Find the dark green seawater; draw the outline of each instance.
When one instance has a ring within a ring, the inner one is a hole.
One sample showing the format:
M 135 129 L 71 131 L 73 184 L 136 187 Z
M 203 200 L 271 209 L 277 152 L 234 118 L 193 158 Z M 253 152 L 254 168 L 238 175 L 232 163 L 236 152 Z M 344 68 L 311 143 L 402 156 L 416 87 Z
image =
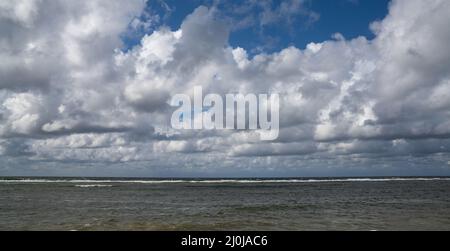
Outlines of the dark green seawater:
M 416 178 L 334 179 L 207 180 L 109 179 L 77 178 L 0 178 L 0 230 L 450 230 L 450 178 Z

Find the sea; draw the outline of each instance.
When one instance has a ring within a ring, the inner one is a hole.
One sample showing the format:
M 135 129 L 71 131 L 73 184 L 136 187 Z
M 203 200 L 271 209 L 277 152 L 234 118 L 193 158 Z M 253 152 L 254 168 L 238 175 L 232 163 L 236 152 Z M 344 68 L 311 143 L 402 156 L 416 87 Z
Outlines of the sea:
M 124 178 L 0 177 L 0 230 L 60 230 L 64 231 L 161 230 L 167 231 L 176 230 L 188 231 L 193 230 L 254 230 L 258 231 L 275 230 L 325 231 L 332 230 L 350 231 L 354 230 L 371 231 L 412 230 L 450 230 L 450 177 L 387 177 L 365 178 L 290 178 L 254 179 L 160 179 Z

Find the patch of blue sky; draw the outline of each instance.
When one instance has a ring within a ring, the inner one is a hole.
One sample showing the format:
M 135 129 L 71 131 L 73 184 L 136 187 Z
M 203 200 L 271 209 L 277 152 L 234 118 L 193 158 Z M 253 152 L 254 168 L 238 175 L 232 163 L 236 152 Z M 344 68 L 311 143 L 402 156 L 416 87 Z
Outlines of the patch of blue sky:
M 173 30 L 178 30 L 184 19 L 198 7 L 202 5 L 215 8 L 217 12 L 217 16 L 229 24 L 231 32 L 229 40 L 230 45 L 234 47 L 241 47 L 247 50 L 250 55 L 263 52 L 269 53 L 280 50 L 289 46 L 293 46 L 304 49 L 309 42 L 321 42 L 331 39 L 333 34 L 340 33 L 348 40 L 362 35 L 371 40 L 374 36 L 369 26 L 372 22 L 383 19 L 388 13 L 389 0 L 265 0 L 237 0 L 233 1 L 211 0 L 149 0 L 142 15 L 130 23 L 128 31 L 123 34 L 124 50 L 128 50 L 138 44 L 143 36 L 152 32 L 162 26 L 169 27 Z

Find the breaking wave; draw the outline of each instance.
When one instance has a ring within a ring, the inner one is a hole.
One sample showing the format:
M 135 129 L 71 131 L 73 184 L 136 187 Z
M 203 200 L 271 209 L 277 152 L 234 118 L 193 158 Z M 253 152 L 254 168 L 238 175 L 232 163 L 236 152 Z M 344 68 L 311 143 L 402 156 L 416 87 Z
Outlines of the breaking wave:
M 113 185 L 103 185 L 95 184 L 92 184 L 88 185 L 75 185 L 75 187 L 86 188 L 94 188 L 109 187 L 113 187 Z
M 112 186 L 110 185 L 101 185 L 104 184 L 118 183 L 131 184 L 157 184 L 180 183 L 185 183 L 200 184 L 204 183 L 208 184 L 235 183 L 326 183 L 349 182 L 375 182 L 416 181 L 450 181 L 450 177 L 430 178 L 404 178 L 394 177 L 392 178 L 334 178 L 325 179 L 327 178 L 319 179 L 172 179 L 156 180 L 134 179 L 88 179 L 58 179 L 20 178 L 0 179 L 0 183 L 70 183 L 81 184 L 75 186 L 82 187 L 89 187 Z

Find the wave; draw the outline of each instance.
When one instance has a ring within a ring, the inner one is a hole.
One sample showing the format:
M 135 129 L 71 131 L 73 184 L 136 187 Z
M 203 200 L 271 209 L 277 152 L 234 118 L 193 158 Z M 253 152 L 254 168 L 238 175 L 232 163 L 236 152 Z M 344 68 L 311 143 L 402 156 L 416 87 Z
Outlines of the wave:
M 103 185 L 95 184 L 92 184 L 88 185 L 75 185 L 75 187 L 86 188 L 94 188 L 109 187 L 113 187 L 113 185 Z
M 65 183 L 92 184 L 90 185 L 76 185 L 80 187 L 99 186 L 98 184 L 122 183 L 135 184 L 157 184 L 180 183 L 187 183 L 200 184 L 204 183 L 209 184 L 234 183 L 326 183 L 349 182 L 380 182 L 411 181 L 450 181 L 450 177 L 442 178 L 354 178 L 312 179 L 216 179 L 194 180 L 183 179 L 165 180 L 114 180 L 92 179 L 36 179 L 32 178 L 22 179 L 0 179 L 0 183 Z

